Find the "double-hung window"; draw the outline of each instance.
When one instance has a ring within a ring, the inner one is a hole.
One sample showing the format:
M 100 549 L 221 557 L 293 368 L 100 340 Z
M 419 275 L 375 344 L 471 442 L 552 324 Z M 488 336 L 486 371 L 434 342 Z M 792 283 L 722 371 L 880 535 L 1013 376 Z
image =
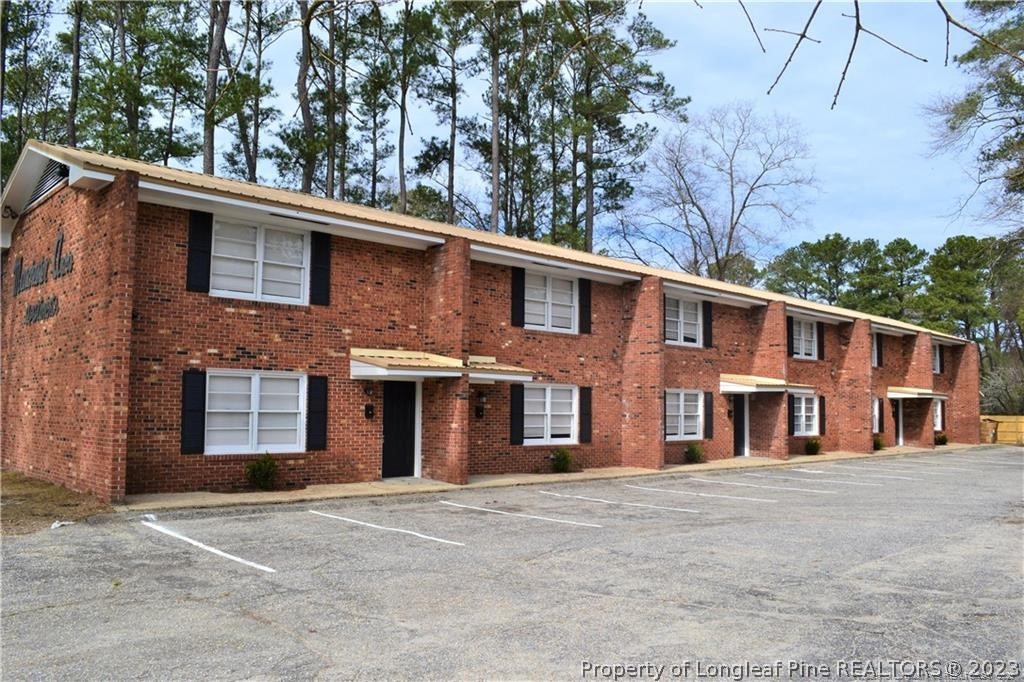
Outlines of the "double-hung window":
M 932 352 L 933 374 L 941 374 L 942 369 L 941 348 L 938 344 L 932 344 Z
M 818 398 L 815 396 L 794 396 L 794 414 L 793 418 L 794 428 L 794 435 L 799 436 L 814 436 L 818 435 Z
M 879 359 L 879 349 L 880 339 L 878 333 L 873 333 L 871 336 L 871 366 L 876 368 L 880 366 Z
M 667 390 L 665 397 L 665 432 L 666 440 L 696 440 L 701 438 L 702 430 L 702 413 L 703 397 L 701 391 Z
M 702 344 L 702 333 L 701 304 L 697 301 L 666 297 L 664 314 L 665 318 L 664 323 L 665 338 L 666 342 L 677 344 L 698 346 Z
M 526 386 L 523 393 L 524 403 L 523 437 L 525 445 L 575 443 L 577 439 L 577 390 L 576 386 L 558 385 Z
M 308 301 L 307 287 L 310 251 L 310 234 L 278 228 L 217 221 L 213 229 L 210 288 L 211 295 L 247 299 L 302 304 Z
M 575 332 L 577 316 L 577 281 L 573 279 L 564 279 L 538 273 L 525 273 L 525 326 L 529 328 L 563 332 Z
M 807 359 L 817 359 L 817 323 L 810 321 L 793 318 L 793 357 Z
M 306 376 L 301 374 L 285 372 L 216 371 L 207 371 L 205 454 L 231 454 L 304 452 Z

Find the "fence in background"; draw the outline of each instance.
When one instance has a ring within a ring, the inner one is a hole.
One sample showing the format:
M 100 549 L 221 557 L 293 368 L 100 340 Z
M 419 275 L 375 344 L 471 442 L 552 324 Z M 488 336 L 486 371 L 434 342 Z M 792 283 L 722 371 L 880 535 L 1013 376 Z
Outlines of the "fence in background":
M 981 415 L 981 433 L 983 442 L 1018 445 L 1024 445 L 1024 415 Z

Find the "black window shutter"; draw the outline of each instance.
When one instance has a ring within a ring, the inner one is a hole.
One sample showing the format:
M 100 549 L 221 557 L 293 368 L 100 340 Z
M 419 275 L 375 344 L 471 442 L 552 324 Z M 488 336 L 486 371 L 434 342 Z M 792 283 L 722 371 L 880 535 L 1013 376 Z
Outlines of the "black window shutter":
M 713 394 L 710 392 L 704 392 L 704 430 L 703 435 L 704 439 L 712 439 L 714 430 L 714 405 Z
M 311 232 L 311 257 L 310 290 L 309 302 L 313 305 L 329 305 L 330 301 L 331 240 L 331 235 L 320 232 Z
M 787 353 L 791 358 L 794 354 L 794 321 L 791 316 L 787 316 L 786 320 L 787 328 Z
M 579 443 L 590 443 L 592 439 L 592 387 L 579 387 L 579 393 L 580 415 L 580 424 Z
M 826 430 L 826 400 L 824 396 L 819 396 L 819 413 L 818 417 L 819 425 L 819 435 L 825 434 Z
M 881 398 L 876 398 L 878 405 L 877 409 L 879 414 L 879 433 L 885 433 L 885 421 L 884 400 Z
M 703 346 L 706 348 L 711 348 L 713 339 L 712 332 L 712 303 L 709 301 L 702 301 L 702 318 Z
M 877 351 L 876 358 L 876 362 L 878 367 L 883 367 L 883 345 L 884 335 L 876 333 L 876 347 Z
M 521 384 L 510 384 L 510 443 L 513 445 L 522 445 L 524 440 L 524 386 Z
M 306 451 L 312 451 L 327 450 L 327 415 L 328 381 L 327 376 L 308 376 L 307 381 L 307 402 Z
M 211 257 L 212 245 L 212 214 L 193 210 L 189 212 L 189 223 L 187 256 L 186 291 L 209 292 L 210 284 Z
M 525 269 L 515 267 L 511 269 L 511 325 L 519 327 L 525 327 Z
M 205 372 L 197 370 L 186 370 L 182 375 L 181 412 L 181 454 L 202 454 L 205 449 L 205 418 L 206 376 Z
M 579 332 L 585 334 L 590 334 L 592 329 L 591 316 L 591 280 L 583 278 L 578 279 L 579 307 Z
M 939 404 L 940 418 L 940 422 L 939 426 L 940 430 L 944 432 L 946 429 L 946 403 L 940 400 Z
M 821 360 L 825 359 L 825 345 L 824 341 L 825 325 L 823 322 L 817 322 L 816 326 L 817 346 L 817 359 Z
M 788 395 L 788 435 L 791 436 L 795 435 L 795 399 L 793 395 Z
M 945 359 L 944 346 L 938 346 L 939 360 L 939 374 L 943 374 L 945 370 Z

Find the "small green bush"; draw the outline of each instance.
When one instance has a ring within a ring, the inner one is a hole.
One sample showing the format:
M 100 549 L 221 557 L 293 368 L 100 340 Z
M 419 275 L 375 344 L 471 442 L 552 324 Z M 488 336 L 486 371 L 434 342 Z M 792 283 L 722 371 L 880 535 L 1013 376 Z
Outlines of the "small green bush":
M 948 439 L 947 435 L 943 432 L 936 432 L 934 438 L 934 445 L 948 445 Z
M 552 455 L 552 467 L 555 473 L 566 473 L 571 471 L 573 466 L 572 454 L 568 449 L 563 447 L 555 450 Z
M 698 443 L 689 443 L 686 448 L 684 458 L 685 463 L 689 464 L 698 463 L 704 463 L 705 458 L 702 446 Z
M 878 451 L 883 449 L 883 444 L 882 437 L 877 434 L 873 436 L 873 450 Z
M 809 438 L 805 443 L 805 454 L 810 455 L 816 455 L 820 453 L 821 447 L 821 443 L 820 439 L 816 438 Z
M 247 479 L 250 485 L 261 490 L 271 490 L 274 486 L 274 482 L 278 468 L 278 464 L 270 454 L 266 454 L 258 459 L 252 461 L 247 464 L 245 470 Z

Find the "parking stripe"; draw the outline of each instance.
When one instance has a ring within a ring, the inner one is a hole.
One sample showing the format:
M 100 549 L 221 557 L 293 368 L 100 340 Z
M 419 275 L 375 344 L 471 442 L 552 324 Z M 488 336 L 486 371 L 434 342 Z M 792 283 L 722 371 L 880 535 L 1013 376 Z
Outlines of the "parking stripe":
M 692 496 L 750 501 L 769 503 L 777 503 L 779 500 L 772 499 L 725 495 L 668 489 L 631 485 L 627 484 L 623 487 L 641 490 Z
M 464 543 L 457 542 L 439 538 L 404 529 L 387 527 L 336 515 L 321 512 L 313 510 L 308 510 L 310 513 L 346 522 L 376 529 L 394 532 L 411 535 L 419 538 L 446 544 L 458 546 L 465 546 Z
M 821 479 L 801 477 L 792 477 L 786 476 L 750 473 L 744 475 L 770 479 L 798 481 L 817 483 L 826 483 L 858 486 L 881 487 L 885 484 L 877 483 L 844 481 L 840 481 L 828 479 Z
M 146 526 L 161 533 L 180 540 L 211 553 L 216 555 L 268 573 L 276 573 L 275 569 L 255 563 L 225 552 L 192 539 L 158 524 L 144 520 L 140 522 Z
M 808 489 L 792 487 L 770 486 L 747 483 L 690 477 L 687 480 L 709 483 L 716 483 L 725 485 L 729 485 L 767 489 L 783 490 L 788 491 L 805 492 L 819 494 L 836 494 L 836 491 L 832 490 Z
M 510 512 L 499 510 L 460 504 L 444 500 L 439 502 L 441 504 L 461 508 L 497 514 L 551 522 L 563 524 L 595 528 L 602 528 L 603 526 L 595 524 L 532 515 Z
M 902 476 L 893 476 L 881 474 L 865 473 L 860 473 L 856 474 L 843 474 L 856 477 L 864 477 L 881 478 L 898 480 L 919 481 L 923 481 L 924 479 Z M 864 471 L 864 467 L 845 467 L 848 468 L 852 468 L 859 471 Z M 845 465 L 835 464 L 829 464 L 828 467 L 842 467 Z
M 936 463 L 930 460 L 904 460 L 907 462 L 913 464 L 925 464 L 929 467 L 939 470 L 948 471 L 952 471 L 969 472 L 974 470 L 964 467 L 955 467 Z
M 926 475 L 943 476 L 951 475 L 947 472 L 931 471 L 926 471 L 927 467 L 905 468 L 901 468 L 907 464 L 894 467 L 887 463 L 881 463 L 879 464 L 886 464 L 879 470 L 884 471 L 891 471 L 901 473 L 918 473 Z
M 682 508 L 668 507 L 637 503 L 607 500 L 603 499 L 577 495 L 567 495 L 544 491 L 536 491 L 540 494 L 548 495 L 563 498 L 568 498 L 614 505 L 619 505 L 637 507 L 659 510 L 673 511 L 689 513 L 701 513 L 697 510 Z

